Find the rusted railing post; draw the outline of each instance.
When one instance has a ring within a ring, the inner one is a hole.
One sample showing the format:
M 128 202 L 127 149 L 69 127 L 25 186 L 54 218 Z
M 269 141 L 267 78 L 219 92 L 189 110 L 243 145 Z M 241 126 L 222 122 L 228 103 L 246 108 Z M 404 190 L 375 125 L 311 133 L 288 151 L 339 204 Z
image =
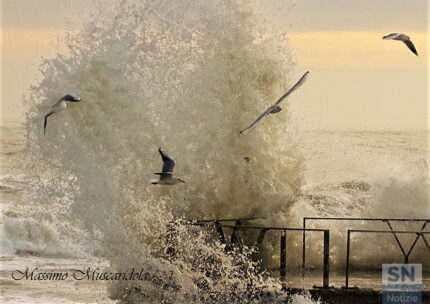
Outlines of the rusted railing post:
M 226 244 L 226 242 L 222 226 L 220 222 L 218 221 L 217 221 L 213 224 L 215 224 L 216 229 L 220 243 L 222 244 Z
M 302 247 L 302 278 L 306 277 L 305 276 L 305 274 L 306 252 L 306 217 L 304 217 L 303 220 L 303 236 Z
M 343 287 L 348 288 L 349 272 L 349 267 L 350 249 L 350 230 L 348 230 L 347 233 L 347 248 L 346 261 L 346 265 L 345 286 Z
M 286 231 L 283 231 L 281 236 L 280 243 L 280 275 L 282 280 L 285 279 L 286 273 Z
M 232 236 L 231 234 L 230 244 L 231 248 L 236 247 L 239 249 L 240 253 L 243 253 L 243 246 L 242 242 L 238 233 L 238 229 L 241 225 L 243 223 L 239 220 L 237 220 L 233 229 Z
M 324 246 L 323 265 L 323 286 L 324 288 L 328 288 L 329 286 L 329 259 L 330 243 L 330 239 L 329 230 L 325 230 L 324 233 Z

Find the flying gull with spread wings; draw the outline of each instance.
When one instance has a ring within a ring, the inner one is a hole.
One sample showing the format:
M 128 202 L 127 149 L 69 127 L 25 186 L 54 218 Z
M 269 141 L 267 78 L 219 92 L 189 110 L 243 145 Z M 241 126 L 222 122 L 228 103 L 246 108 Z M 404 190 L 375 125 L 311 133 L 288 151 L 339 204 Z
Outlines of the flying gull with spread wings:
M 49 112 L 44 117 L 44 134 L 45 136 L 48 117 L 55 113 L 59 112 L 67 108 L 68 104 L 68 102 L 77 102 L 81 101 L 81 98 L 68 94 L 58 100 L 54 105 L 49 108 Z
M 253 122 L 247 127 L 239 132 L 242 133 L 251 128 L 261 120 L 261 119 L 270 114 L 274 114 L 280 112 L 282 109 L 279 105 L 284 99 L 303 84 L 306 79 L 309 72 L 308 70 L 298 81 L 291 89 L 278 99 L 278 101 L 272 105 L 264 112 Z
M 172 185 L 179 183 L 186 183 L 182 179 L 173 177 L 173 170 L 175 166 L 175 164 L 174 160 L 169 157 L 165 152 L 163 152 L 161 148 L 159 148 L 159 152 L 162 158 L 163 163 L 162 172 L 160 173 L 155 173 L 153 174 L 159 175 L 159 180 L 151 182 L 153 183 L 151 184 Z
M 418 53 L 414 45 L 410 39 L 410 37 L 405 34 L 401 33 L 393 33 L 386 35 L 381 39 L 390 40 L 398 40 L 403 42 L 414 54 L 418 56 Z

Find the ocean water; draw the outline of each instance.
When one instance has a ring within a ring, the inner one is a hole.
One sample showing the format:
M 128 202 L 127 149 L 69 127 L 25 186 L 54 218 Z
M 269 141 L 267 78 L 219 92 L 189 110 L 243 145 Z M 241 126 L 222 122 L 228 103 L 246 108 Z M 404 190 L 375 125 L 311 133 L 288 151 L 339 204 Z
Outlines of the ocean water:
M 289 218 L 283 225 L 300 227 L 302 216 L 393 217 L 428 217 L 428 197 L 428 173 L 422 157 L 427 150 L 424 140 L 428 134 L 421 132 L 348 132 L 308 131 L 296 137 L 297 146 L 305 164 L 302 192 L 290 211 Z M 84 269 L 89 266 L 108 267 L 111 257 L 101 235 L 90 233 L 64 204 L 62 200 L 55 202 L 45 202 L 29 199 L 27 192 L 35 191 L 31 186 L 33 171 L 17 173 L 15 161 L 21 159 L 20 154 L 24 152 L 24 142 L 23 131 L 16 128 L 2 128 L 1 141 L 2 174 L 1 178 L 2 236 L 2 282 L 11 282 L 14 286 L 5 285 L 6 291 L 3 298 L 8 303 L 22 303 L 30 299 L 44 303 L 84 303 L 90 299 L 96 303 L 111 303 L 112 290 L 120 294 L 127 288 L 119 288 L 103 282 L 80 284 L 70 281 L 55 284 L 55 292 L 46 293 L 47 284 L 22 281 L 11 281 L 10 270 L 37 266 L 42 269 Z M 382 262 L 402 262 L 402 256 L 391 236 L 384 237 L 368 235 L 357 235 L 352 246 L 352 266 L 365 271 L 351 274 L 351 284 L 363 287 L 380 288 L 380 270 Z M 298 270 L 301 260 L 301 234 L 288 236 L 288 266 L 287 285 L 309 288 L 320 282 L 322 238 L 308 234 L 307 259 L 310 270 L 305 281 L 301 281 Z M 331 284 L 339 287 L 344 284 L 343 273 L 346 229 L 357 228 L 387 229 L 384 223 L 367 224 L 361 223 L 348 225 L 338 222 L 309 223 L 314 227 L 329 227 L 331 231 Z M 410 262 L 425 261 L 426 249 L 419 241 Z M 279 267 L 278 257 L 273 257 L 274 248 L 266 248 L 267 269 Z M 308 296 L 296 296 L 296 303 L 312 303 Z M 424 289 L 430 288 L 430 280 L 424 265 Z M 398 229 L 416 229 L 413 225 L 392 224 Z M 411 238 L 400 236 L 405 246 L 411 245 Z M 192 246 L 187 253 L 194 259 L 196 247 Z M 125 269 L 131 268 L 127 264 L 130 260 L 122 253 Z M 413 199 L 415 206 L 403 206 Z M 279 290 L 274 281 L 271 288 Z M 367 243 L 364 248 L 360 242 Z M 277 279 L 276 271 L 272 276 Z M 366 167 L 366 163 L 375 165 Z
M 245 255 L 225 254 L 211 230 L 178 226 L 173 236 L 168 228 L 170 222 L 180 219 L 266 217 L 254 223 L 262 225 L 300 227 L 304 216 L 328 216 L 429 218 L 428 132 L 421 132 L 304 130 L 289 120 L 288 106 L 281 113 L 285 124 L 272 124 L 273 117 L 262 121 L 256 128 L 240 136 L 238 131 L 262 110 L 261 100 L 275 100 L 294 80 L 289 78 L 294 65 L 288 51 L 288 42 L 280 35 L 268 35 L 273 29 L 261 25 L 251 3 L 242 6 L 234 1 L 184 1 L 172 4 L 168 1 L 139 2 L 123 1 L 103 10 L 81 29 L 67 38 L 68 51 L 41 64 L 42 79 L 27 91 L 24 100 L 26 117 L 22 127 L 1 128 L 1 187 L 2 281 L 10 285 L 6 289 L 9 302 L 22 302 L 24 298 L 38 297 L 40 303 L 82 303 L 90 293 L 93 302 L 162 303 L 202 302 L 207 303 L 279 302 L 285 299 L 278 276 L 256 271 L 256 261 L 251 258 L 255 234 L 242 235 L 247 246 Z M 14 266 L 27 264 L 58 269 L 84 268 L 93 263 L 114 272 L 142 268 L 150 274 L 148 280 L 73 285 L 80 297 L 71 296 L 68 284 L 60 285 L 49 301 L 44 287 L 32 285 L 12 286 L 8 273 Z M 390 236 L 356 235 L 353 240 L 351 261 L 356 269 L 379 271 L 383 262 L 398 262 L 403 257 Z M 323 222 L 310 225 L 331 228 L 331 268 L 340 272 L 345 267 L 345 230 L 358 227 L 387 229 L 386 224 Z M 149 184 L 161 165 L 157 149 L 161 146 L 176 160 L 175 174 L 188 182 L 174 187 L 159 187 Z M 48 106 L 64 92 L 73 92 L 84 100 L 49 118 L 46 135 L 43 135 L 43 117 Z M 279 267 L 279 235 L 271 234 L 265 238 L 261 267 L 269 270 Z M 307 266 L 317 271 L 321 268 L 322 240 L 321 235 L 308 235 Z M 287 264 L 294 277 L 301 261 L 301 234 L 289 234 Z M 423 261 L 426 276 L 429 268 L 426 248 L 422 242 L 418 242 L 410 261 Z M 175 248 L 175 256 L 169 258 L 166 241 L 169 237 Z M 313 303 L 306 294 L 293 299 L 293 303 Z M 398 229 L 417 229 L 417 224 L 397 224 Z M 400 241 L 410 244 L 410 238 L 402 236 Z M 261 296 L 262 291 L 271 295 L 270 300 Z M 298 285 L 310 285 L 299 280 Z

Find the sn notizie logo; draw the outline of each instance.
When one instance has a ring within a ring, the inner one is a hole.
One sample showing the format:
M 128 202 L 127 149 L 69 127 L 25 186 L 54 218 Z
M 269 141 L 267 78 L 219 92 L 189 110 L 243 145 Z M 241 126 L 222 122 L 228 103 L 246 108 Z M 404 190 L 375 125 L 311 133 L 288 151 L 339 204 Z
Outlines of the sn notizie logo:
M 383 264 L 382 271 L 382 304 L 391 304 L 395 303 L 408 304 L 422 304 L 422 264 Z

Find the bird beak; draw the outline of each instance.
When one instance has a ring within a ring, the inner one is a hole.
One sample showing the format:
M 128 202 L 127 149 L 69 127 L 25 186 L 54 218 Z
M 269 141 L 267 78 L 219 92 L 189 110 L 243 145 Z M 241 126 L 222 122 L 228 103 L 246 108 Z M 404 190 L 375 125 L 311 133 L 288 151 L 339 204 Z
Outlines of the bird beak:
M 187 183 L 183 180 L 179 180 L 183 183 Z

